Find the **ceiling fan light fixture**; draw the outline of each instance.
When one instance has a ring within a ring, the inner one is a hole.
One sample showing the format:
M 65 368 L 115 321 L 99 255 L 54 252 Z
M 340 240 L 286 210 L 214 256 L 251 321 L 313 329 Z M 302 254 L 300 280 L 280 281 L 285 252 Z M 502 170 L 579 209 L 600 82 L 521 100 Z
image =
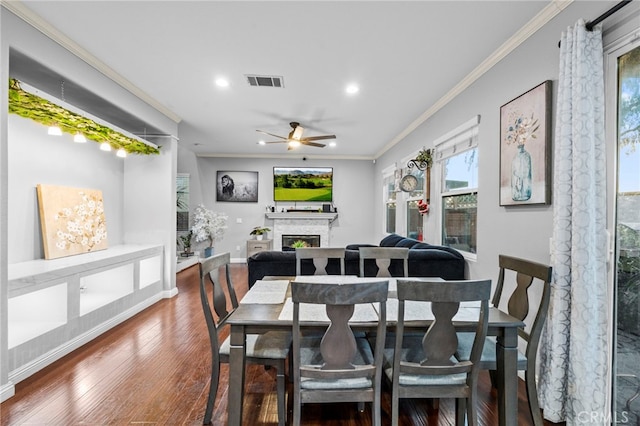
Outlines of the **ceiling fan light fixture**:
M 264 140 L 260 140 L 259 139 L 258 144 L 262 145 L 266 145 L 266 142 Z
M 303 134 L 304 130 L 305 129 L 298 125 L 297 125 L 293 131 L 292 138 L 298 140 L 300 140 Z
M 333 147 L 337 147 L 335 146 L 337 145 L 335 141 L 333 141 L 329 143 L 329 146 L 333 148 Z
M 301 145 L 300 141 L 296 140 L 290 140 L 289 143 L 289 147 L 292 148 L 297 148 Z

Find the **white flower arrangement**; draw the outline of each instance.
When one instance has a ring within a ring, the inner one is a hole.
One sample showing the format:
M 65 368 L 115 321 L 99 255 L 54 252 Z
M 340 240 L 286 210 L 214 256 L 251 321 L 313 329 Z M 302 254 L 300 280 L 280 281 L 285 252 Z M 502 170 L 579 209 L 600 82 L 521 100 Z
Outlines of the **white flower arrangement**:
M 223 213 L 214 212 L 208 209 L 201 204 L 197 206 L 194 212 L 194 224 L 191 229 L 193 233 L 196 242 L 209 241 L 210 247 L 213 247 L 215 241 L 223 238 L 224 232 L 227 228 L 226 224 L 228 217 Z

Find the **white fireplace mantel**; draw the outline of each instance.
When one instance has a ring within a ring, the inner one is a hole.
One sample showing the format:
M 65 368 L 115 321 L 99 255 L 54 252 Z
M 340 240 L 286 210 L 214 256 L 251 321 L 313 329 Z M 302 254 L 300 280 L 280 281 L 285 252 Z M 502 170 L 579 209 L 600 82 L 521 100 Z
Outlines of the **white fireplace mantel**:
M 274 250 L 282 250 L 282 236 L 291 234 L 310 235 L 319 235 L 321 247 L 330 247 L 330 228 L 332 223 L 337 217 L 338 213 L 304 212 L 289 212 L 285 213 L 269 212 L 265 214 L 267 219 L 273 220 L 273 236 Z
M 333 212 L 329 213 L 319 212 L 284 212 L 280 213 L 276 212 L 271 213 L 266 213 L 265 215 L 268 219 L 275 220 L 286 220 L 290 219 L 303 220 L 316 220 L 320 219 L 327 220 L 332 223 L 337 217 L 338 213 Z

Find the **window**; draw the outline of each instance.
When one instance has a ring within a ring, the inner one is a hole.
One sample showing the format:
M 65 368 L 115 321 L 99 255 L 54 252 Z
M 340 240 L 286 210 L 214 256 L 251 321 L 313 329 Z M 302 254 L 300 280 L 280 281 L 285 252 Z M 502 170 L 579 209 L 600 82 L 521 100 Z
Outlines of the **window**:
M 390 233 L 396 233 L 396 191 L 397 181 L 395 173 L 395 167 L 393 167 L 383 172 L 383 198 L 385 201 L 385 232 Z
M 439 184 L 435 187 L 439 194 L 439 200 L 441 215 L 441 244 L 468 253 L 474 258 L 477 251 L 477 207 L 478 185 L 478 156 L 477 139 L 479 115 L 453 131 L 437 140 L 435 144 L 435 159 L 436 169 L 439 176 Z
M 176 207 L 177 215 L 177 231 L 188 231 L 189 229 L 189 174 L 178 173 L 176 177 L 177 209 Z
M 406 221 L 407 237 L 416 239 L 422 241 L 423 239 L 423 218 L 418 209 L 418 201 L 423 199 L 425 186 L 425 172 L 418 170 L 411 170 L 411 172 L 418 180 L 418 185 L 416 190 L 407 194 L 406 207 Z M 407 173 L 409 173 L 409 169 L 407 169 Z

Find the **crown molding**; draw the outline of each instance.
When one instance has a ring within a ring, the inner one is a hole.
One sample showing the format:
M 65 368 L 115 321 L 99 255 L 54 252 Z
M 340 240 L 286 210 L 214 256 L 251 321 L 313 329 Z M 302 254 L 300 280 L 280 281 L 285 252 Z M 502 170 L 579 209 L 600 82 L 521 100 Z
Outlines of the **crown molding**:
M 375 161 L 374 156 L 352 156 L 346 155 L 336 156 L 328 155 L 306 154 L 250 154 L 216 153 L 195 153 L 196 157 L 201 158 L 236 158 L 275 159 L 301 159 L 314 160 L 318 159 L 323 160 L 347 160 L 370 161 Z
M 407 127 L 379 151 L 374 158 L 378 158 L 391 148 L 400 142 L 427 120 L 445 106 L 469 87 L 483 75 L 535 33 L 557 15 L 570 5 L 575 0 L 553 0 L 517 32 L 504 43 L 462 80 Z
M 20 0 L 0 0 L 0 5 L 5 8 L 64 48 L 143 101 L 176 123 L 178 123 L 183 119 L 157 100 L 142 90 L 99 59 L 34 12 L 29 8 Z

